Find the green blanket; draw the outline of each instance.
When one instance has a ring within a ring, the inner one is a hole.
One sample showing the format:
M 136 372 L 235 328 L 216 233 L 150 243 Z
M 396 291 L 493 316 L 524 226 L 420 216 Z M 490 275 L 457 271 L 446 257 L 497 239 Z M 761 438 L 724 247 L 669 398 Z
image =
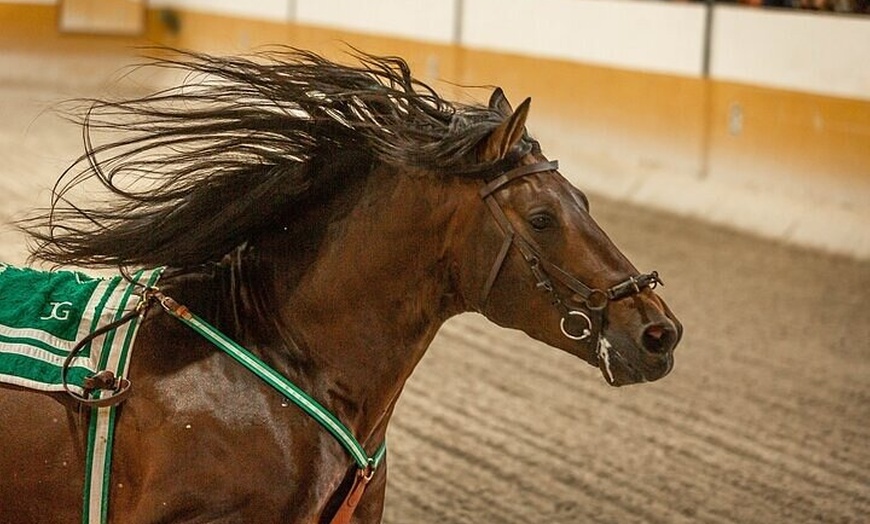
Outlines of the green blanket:
M 118 276 L 111 278 L 95 278 L 79 272 L 67 271 L 44 272 L 0 264 L 0 382 L 45 391 L 62 391 L 61 366 L 77 342 L 95 330 L 112 322 L 135 308 L 140 299 L 141 288 Z M 135 320 L 91 341 L 73 361 L 68 377 L 71 390 L 82 394 L 83 379 L 113 362 L 127 363 L 138 325 Z M 139 271 L 132 277 L 138 285 L 154 286 L 160 275 L 161 269 Z

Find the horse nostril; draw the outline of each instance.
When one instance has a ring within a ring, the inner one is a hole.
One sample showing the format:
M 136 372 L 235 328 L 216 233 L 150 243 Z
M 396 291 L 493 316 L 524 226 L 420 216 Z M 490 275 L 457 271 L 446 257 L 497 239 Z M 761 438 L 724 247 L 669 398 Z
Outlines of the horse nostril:
M 674 330 L 662 325 L 651 325 L 644 330 L 641 341 L 644 349 L 652 353 L 666 353 L 672 350 L 675 345 L 677 336 Z

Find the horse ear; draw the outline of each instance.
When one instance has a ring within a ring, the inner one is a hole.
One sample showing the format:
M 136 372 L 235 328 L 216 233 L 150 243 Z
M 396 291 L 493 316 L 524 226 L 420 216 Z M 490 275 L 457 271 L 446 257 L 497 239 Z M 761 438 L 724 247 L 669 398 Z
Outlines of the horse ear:
M 525 124 L 528 114 L 531 101 L 531 98 L 528 98 L 514 111 L 495 129 L 490 134 L 481 144 L 480 153 L 482 160 L 487 161 L 496 161 L 505 158 L 510 150 L 521 140 L 525 132 Z M 507 102 L 502 95 L 502 98 L 506 104 Z
M 492 94 L 489 101 L 489 108 L 499 110 L 504 116 L 508 116 L 513 113 L 513 109 L 506 97 L 501 87 L 497 87 Z

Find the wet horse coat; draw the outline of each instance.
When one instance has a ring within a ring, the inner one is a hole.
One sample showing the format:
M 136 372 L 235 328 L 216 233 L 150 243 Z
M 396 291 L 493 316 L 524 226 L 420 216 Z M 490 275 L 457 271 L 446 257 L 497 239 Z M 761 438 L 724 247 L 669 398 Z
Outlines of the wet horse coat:
M 372 454 L 382 442 L 401 389 L 443 322 L 454 315 L 473 310 L 606 369 L 598 356 L 602 343 L 609 345 L 606 378 L 613 386 L 656 379 L 667 374 L 682 327 L 650 287 L 607 305 L 596 340 L 575 341 L 562 334 L 563 314 L 539 288 L 522 253 L 510 247 L 491 286 L 486 284 L 505 235 L 479 194 L 486 181 L 519 167 L 548 161 L 525 130 L 529 102 L 512 109 L 498 89 L 485 107 L 451 104 L 411 77 L 403 61 L 363 56 L 359 66 L 342 66 L 304 52 L 288 52 L 265 62 L 191 55 L 160 63 L 192 72 L 192 85 L 127 102 L 98 102 L 83 123 L 94 128 L 127 132 L 113 143 L 92 145 L 60 186 L 52 215 L 25 224 L 39 244 L 35 256 L 55 262 L 81 265 L 168 266 L 160 289 L 215 325 L 329 409 Z M 135 391 L 119 408 L 109 518 L 121 522 L 329 522 L 351 487 L 357 470 L 349 456 L 319 425 L 201 337 L 158 309 L 144 317 L 129 372 Z M 0 486 L 0 521 L 37 522 L 49 515 L 61 522 L 80 519 L 84 428 L 89 415 L 68 398 L 7 388 L 0 390 L 2 469 L 9 479 Z M 551 261 L 593 289 L 606 290 L 639 274 L 591 219 L 585 197 L 552 168 L 517 179 L 494 194 L 507 219 Z M 353 517 L 355 522 L 378 522 L 382 515 L 387 464 L 376 473 Z M 100 179 L 117 198 L 102 206 L 64 205 L 82 179 Z M 587 311 L 590 305 L 555 281 L 569 311 Z

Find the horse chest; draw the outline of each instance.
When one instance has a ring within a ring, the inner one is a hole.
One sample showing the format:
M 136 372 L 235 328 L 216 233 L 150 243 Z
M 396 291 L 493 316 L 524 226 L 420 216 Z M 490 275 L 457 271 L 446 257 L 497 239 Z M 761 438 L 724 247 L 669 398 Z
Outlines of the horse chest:
M 236 367 L 226 367 L 220 354 L 216 354 L 153 380 L 137 380 L 137 394 L 126 403 L 117 430 L 116 464 L 113 473 L 112 507 L 119 515 L 136 516 L 133 522 L 178 522 L 195 515 L 194 521 L 223 522 L 316 522 L 348 468 L 346 455 L 323 430 L 291 404 L 265 389 Z

